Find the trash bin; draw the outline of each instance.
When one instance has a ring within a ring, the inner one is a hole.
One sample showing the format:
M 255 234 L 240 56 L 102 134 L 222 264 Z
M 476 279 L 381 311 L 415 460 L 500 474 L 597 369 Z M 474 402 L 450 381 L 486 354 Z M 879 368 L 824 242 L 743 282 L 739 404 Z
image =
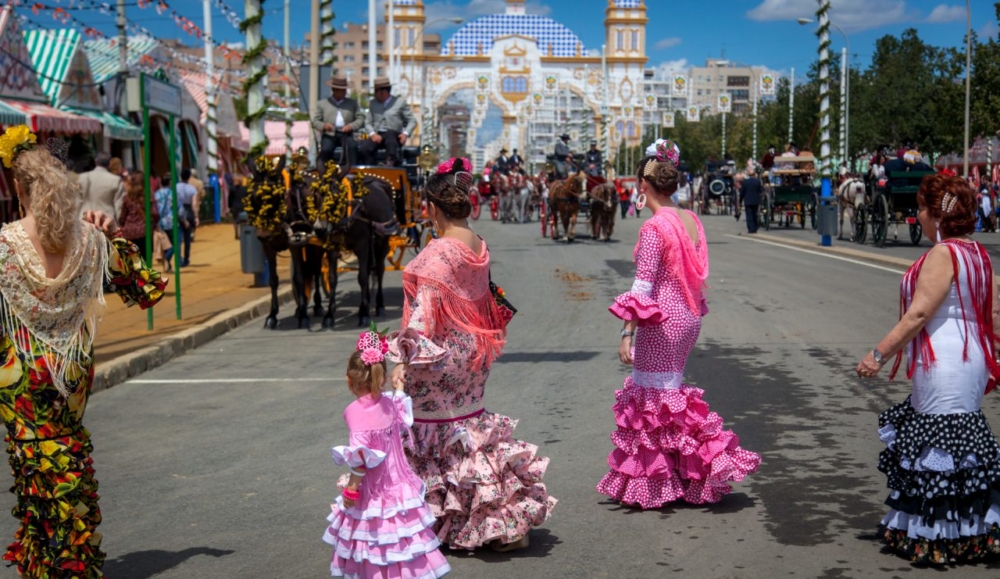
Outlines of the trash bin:
M 818 208 L 817 223 L 817 233 L 822 236 L 836 236 L 838 233 L 838 228 L 837 201 L 835 197 L 820 197 L 820 204 Z
M 240 226 L 240 248 L 241 266 L 243 273 L 250 274 L 263 274 L 265 267 L 265 258 L 262 243 L 258 238 L 256 232 L 256 228 L 251 225 L 245 224 Z

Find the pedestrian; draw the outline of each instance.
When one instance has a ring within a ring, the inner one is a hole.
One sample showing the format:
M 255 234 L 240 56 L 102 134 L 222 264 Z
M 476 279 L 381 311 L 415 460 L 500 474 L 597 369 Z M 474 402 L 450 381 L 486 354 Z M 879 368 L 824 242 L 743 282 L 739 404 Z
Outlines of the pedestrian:
M 182 259 L 181 266 L 186 267 L 190 265 L 190 252 L 196 220 L 195 206 L 198 196 L 196 188 L 188 182 L 192 173 L 190 169 L 181 169 L 181 182 L 177 184 L 176 189 L 179 208 L 178 216 L 181 229 L 183 246 L 179 249 Z
M 239 239 L 240 233 L 240 227 L 246 220 L 244 205 L 244 200 L 247 194 L 246 188 L 244 185 L 244 178 L 239 175 L 234 177 L 227 173 L 227 178 L 231 180 L 227 202 L 230 213 L 233 219 L 236 239 Z
M 135 171 L 127 177 L 126 193 L 118 219 L 124 238 L 136 245 L 144 259 L 148 257 L 146 250 L 146 228 L 144 184 L 144 176 L 142 171 Z M 155 203 L 151 203 L 151 227 L 156 227 L 159 217 L 158 210 Z
M 103 308 L 103 285 L 106 277 L 127 304 L 148 308 L 160 300 L 166 283 L 157 272 L 145 268 L 135 246 L 122 238 L 110 215 L 89 210 L 80 219 L 81 192 L 61 162 L 40 146 L 26 125 L 10 127 L 0 139 L 0 158 L 7 169 L 11 169 L 23 217 L 0 228 L 0 352 L 5 353 L 0 378 L 0 413 L 7 429 L 7 446 L 16 502 L 11 512 L 21 523 L 3 557 L 23 576 L 37 579 L 61 577 L 98 578 L 105 559 L 97 527 L 101 521 L 90 436 L 82 424 L 93 377 L 93 342 Z
M 621 208 L 621 218 L 625 219 L 631 202 L 629 190 L 625 188 L 621 180 L 616 178 L 614 182 L 618 196 L 619 201 Z
M 101 152 L 95 158 L 96 167 L 79 175 L 77 181 L 80 186 L 84 201 L 81 205 L 81 214 L 90 211 L 115 216 L 119 215 L 125 192 L 121 177 L 110 170 L 111 162 L 111 155 Z
M 742 183 L 740 194 L 741 201 L 745 208 L 747 229 L 749 234 L 756 234 L 758 229 L 758 212 L 763 192 L 762 186 L 756 175 L 755 171 L 751 171 Z
M 473 184 L 472 165 L 467 159 L 453 159 L 441 165 L 428 182 L 426 193 L 430 220 L 440 237 L 430 242 L 407 266 L 403 276 L 405 300 L 401 330 L 389 336 L 389 359 L 399 364 L 392 371 L 393 386 L 403 380 L 414 401 L 413 448 L 408 455 L 411 466 L 427 487 L 427 501 L 438 520 L 435 528 L 440 541 L 454 549 L 472 549 L 488 544 L 498 552 L 527 547 L 529 530 L 547 521 L 556 503 L 542 481 L 549 459 L 536 456 L 537 446 L 513 439 L 515 420 L 485 410 L 483 400 L 486 381 L 505 344 L 507 319 L 490 289 L 490 256 L 486 242 L 469 228 L 468 219 L 472 208 L 468 195 Z
M 368 165 L 376 165 L 378 149 L 386 150 L 386 164 L 393 167 L 403 161 L 401 148 L 406 145 L 408 137 L 416 129 L 417 121 L 405 99 L 391 95 L 391 80 L 387 77 L 377 77 L 373 82 L 374 96 L 369 102 L 369 112 L 364 116 L 365 128 L 370 138 L 359 146 L 359 157 L 362 163 Z
M 716 503 L 731 490 L 728 481 L 739 481 L 759 468 L 760 456 L 739 447 L 739 438 L 731 431 L 722 430 L 722 420 L 701 398 L 704 391 L 681 382 L 686 362 L 699 336 L 702 318 L 708 311 L 703 292 L 709 269 L 707 243 L 701 223 L 692 212 L 677 209 L 669 199 L 679 182 L 679 149 L 669 141 L 658 146 L 657 156 L 643 158 L 638 167 L 639 206 L 648 204 L 655 215 L 642 225 L 634 256 L 638 270 L 631 290 L 617 297 L 609 311 L 624 321 L 619 351 L 620 362 L 634 367 L 615 397 L 614 414 L 618 429 L 611 437 L 616 447 L 608 457 L 610 472 L 600 481 L 596 490 L 625 505 L 654 510 L 679 499 L 693 504 Z
M 1000 374 L 994 355 L 1000 312 L 990 257 L 985 247 L 970 238 L 976 222 L 975 192 L 961 178 L 943 175 L 925 177 L 917 193 L 918 219 L 925 235 L 935 245 L 904 274 L 900 292 L 901 316 L 897 324 L 855 368 L 861 378 L 875 378 L 888 360 L 895 358 L 889 379 L 899 370 L 903 349 L 907 351 L 906 375 L 913 383 L 910 397 L 879 415 L 879 437 L 888 447 L 879 454 L 878 468 L 888 479 L 890 510 L 880 523 L 878 535 L 882 543 L 913 562 L 943 565 L 1000 555 L 1000 447 L 981 410 L 983 395 L 993 389 Z
M 682 209 L 691 210 L 692 189 L 689 176 L 682 173 L 680 179 L 680 181 L 677 192 L 676 204 Z
M 157 260 L 162 262 L 165 271 L 170 273 L 173 269 L 174 236 L 173 193 L 170 186 L 171 178 L 168 173 L 160 179 L 161 188 L 154 193 L 154 201 L 159 215 L 158 230 L 162 235 L 158 242 L 154 237 L 154 254 Z M 179 213 L 183 210 L 179 207 Z
M 332 576 L 358 578 L 417 577 L 440 578 L 451 570 L 449 565 L 439 550 L 439 541 L 433 531 L 435 519 L 424 499 L 425 485 L 407 463 L 400 435 L 413 425 L 413 402 L 403 391 L 403 382 L 396 383 L 390 393 L 383 393 L 387 371 L 384 357 L 388 347 L 386 340 L 373 330 L 360 334 L 356 350 L 348 360 L 347 381 L 350 392 L 357 398 L 344 411 L 343 416 L 350 433 L 349 445 L 333 447 L 332 452 L 333 463 L 350 468 L 350 476 L 340 485 L 344 492 L 334 501 L 323 540 L 334 546 L 330 567 Z

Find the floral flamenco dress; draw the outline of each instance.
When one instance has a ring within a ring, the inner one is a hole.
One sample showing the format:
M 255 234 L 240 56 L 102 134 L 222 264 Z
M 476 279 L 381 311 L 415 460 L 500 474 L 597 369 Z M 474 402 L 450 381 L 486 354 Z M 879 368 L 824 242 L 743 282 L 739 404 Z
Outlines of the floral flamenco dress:
M 407 267 L 403 277 L 405 298 L 402 330 L 389 335 L 389 360 L 408 363 L 406 391 L 414 398 L 414 448 L 407 453 L 411 467 L 427 486 L 427 501 L 438 520 L 436 530 L 441 542 L 455 549 L 473 549 L 492 542 L 502 545 L 516 543 L 548 519 L 557 501 L 549 495 L 542 481 L 549 459 L 536 457 L 537 446 L 512 438 L 517 420 L 485 411 L 483 397 L 492 362 L 500 355 L 505 341 L 505 323 L 489 289 L 490 258 L 485 244 L 478 255 L 462 242 L 446 237 L 431 241 Z
M 739 447 L 739 438 L 731 431 L 723 430 L 723 421 L 702 399 L 703 390 L 682 383 L 686 361 L 699 336 L 702 316 L 707 312 L 702 290 L 709 271 L 705 233 L 698 221 L 698 242 L 693 245 L 678 212 L 664 207 L 642 226 L 634 255 L 638 270 L 631 291 L 619 296 L 609 310 L 622 320 L 639 322 L 634 340 L 634 369 L 617 394 L 613 409 L 618 429 L 610 436 L 616 448 L 607 457 L 611 471 L 601 480 L 596 489 L 615 500 L 650 510 L 680 499 L 692 504 L 715 503 L 732 490 L 727 481 L 740 481 L 759 467 L 760 456 Z
M 943 303 L 908 348 L 907 376 L 913 381 L 910 397 L 879 415 L 879 438 L 888 446 L 879 454 L 878 469 L 886 475 L 890 493 L 885 503 L 891 508 L 879 525 L 879 538 L 886 547 L 915 562 L 935 564 L 976 561 L 990 556 L 1000 558 L 1000 447 L 981 409 L 983 394 L 993 388 L 1000 369 L 993 361 L 995 356 L 991 309 L 994 276 L 987 250 L 975 242 L 945 240 L 952 257 L 954 276 L 953 284 Z M 909 269 L 901 285 L 901 309 L 905 310 L 912 299 L 924 257 Z M 890 377 L 894 376 L 902 361 L 898 356 Z
M 425 486 L 407 464 L 400 436 L 412 423 L 412 401 L 404 393 L 387 393 L 376 400 L 369 395 L 363 396 L 348 406 L 343 415 L 350 431 L 350 445 L 332 448 L 334 464 L 366 469 L 359 490 L 360 497 L 352 507 L 345 508 L 342 495 L 338 497 L 327 520 L 330 524 L 323 536 L 324 541 L 334 546 L 330 567 L 332 575 L 360 579 L 435 579 L 449 572 L 450 566 L 438 549 L 440 544 L 432 529 L 436 520 L 424 500 Z
M 80 235 L 65 256 L 63 271 L 54 280 L 46 277 L 43 265 L 20 223 L 5 224 L 0 232 L 0 413 L 7 428 L 7 450 L 14 480 L 12 490 L 18 501 L 12 513 L 21 523 L 3 557 L 24 577 L 46 579 L 77 577 L 83 579 L 101 578 L 105 553 L 100 549 L 101 535 L 95 530 L 101 520 L 89 432 L 81 424 L 93 380 L 92 342 L 102 308 L 105 278 L 127 304 L 148 308 L 161 299 L 167 281 L 143 265 L 136 246 L 119 237 L 111 241 L 91 225 L 81 225 Z

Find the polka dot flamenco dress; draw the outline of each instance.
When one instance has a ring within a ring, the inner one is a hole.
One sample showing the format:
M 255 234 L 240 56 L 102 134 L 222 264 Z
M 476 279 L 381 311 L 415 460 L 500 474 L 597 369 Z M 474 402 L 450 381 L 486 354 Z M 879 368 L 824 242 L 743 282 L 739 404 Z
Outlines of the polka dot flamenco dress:
M 631 290 L 619 296 L 609 310 L 623 320 L 639 322 L 634 341 L 634 369 L 615 396 L 614 414 L 618 429 L 610 436 L 616 448 L 608 456 L 610 471 L 599 483 L 596 490 L 622 503 L 639 505 L 642 509 L 654 509 L 681 499 L 692 504 L 715 503 L 732 490 L 727 481 L 740 481 L 758 469 L 760 456 L 739 447 L 739 438 L 731 431 L 723 430 L 723 421 L 702 399 L 703 390 L 682 383 L 686 361 L 700 334 L 701 317 L 708 312 L 701 291 L 708 270 L 707 249 L 704 231 L 698 222 L 698 242 L 693 245 L 676 210 L 663 208 L 643 225 L 634 255 L 638 270 Z
M 993 274 L 987 253 L 976 243 L 951 240 L 945 242 L 951 252 L 956 280 L 943 303 L 908 349 L 908 375 L 912 381 L 912 393 L 906 400 L 879 415 L 879 434 L 886 447 L 879 455 L 878 469 L 886 475 L 890 494 L 885 503 L 891 508 L 879 525 L 879 539 L 889 549 L 917 563 L 944 564 L 1000 557 L 1000 447 L 980 407 L 993 370 L 987 362 L 993 355 L 989 307 Z M 912 297 L 923 258 L 905 275 L 901 290 L 904 309 Z M 898 358 L 892 373 L 900 366 Z

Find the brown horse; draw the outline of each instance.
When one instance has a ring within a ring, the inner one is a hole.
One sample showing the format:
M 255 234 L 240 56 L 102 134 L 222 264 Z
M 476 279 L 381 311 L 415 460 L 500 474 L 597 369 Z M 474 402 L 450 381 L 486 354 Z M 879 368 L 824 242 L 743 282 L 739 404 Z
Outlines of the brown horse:
M 590 217 L 592 237 L 595 241 L 602 240 L 601 233 L 605 234 L 602 241 L 610 241 L 613 232 L 618 202 L 617 191 L 613 183 L 603 183 L 591 189 L 589 193 L 590 207 Z
M 559 222 L 562 221 L 568 243 L 575 240 L 575 230 L 580 210 L 581 199 L 585 196 L 584 187 L 586 176 L 581 170 L 571 174 L 566 180 L 553 182 L 550 187 L 549 203 L 550 207 L 550 218 L 553 224 L 552 239 L 559 240 Z

